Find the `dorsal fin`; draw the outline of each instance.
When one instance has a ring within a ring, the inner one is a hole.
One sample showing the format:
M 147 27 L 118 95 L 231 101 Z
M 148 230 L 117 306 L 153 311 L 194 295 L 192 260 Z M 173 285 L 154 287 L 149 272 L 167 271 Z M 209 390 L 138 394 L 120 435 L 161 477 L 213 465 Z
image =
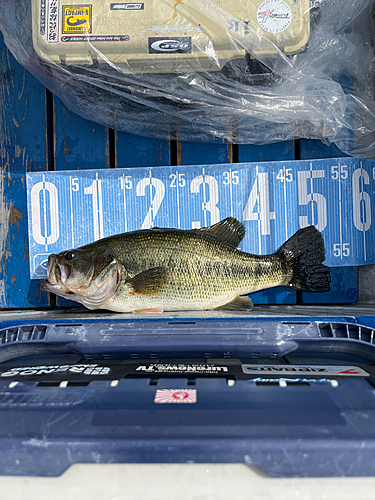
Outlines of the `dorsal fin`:
M 195 230 L 212 235 L 219 239 L 223 242 L 233 247 L 237 248 L 243 239 L 245 235 L 246 231 L 244 224 L 235 218 L 231 217 L 227 217 L 227 218 L 209 227 L 199 229 Z

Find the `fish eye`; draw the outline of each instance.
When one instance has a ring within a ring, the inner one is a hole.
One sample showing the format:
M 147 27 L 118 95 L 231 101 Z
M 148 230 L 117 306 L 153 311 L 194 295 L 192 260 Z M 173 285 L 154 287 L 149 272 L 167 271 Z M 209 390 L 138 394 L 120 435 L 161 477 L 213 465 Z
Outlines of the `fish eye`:
M 65 259 L 69 261 L 73 259 L 74 255 L 75 254 L 71 251 L 68 251 L 65 255 Z

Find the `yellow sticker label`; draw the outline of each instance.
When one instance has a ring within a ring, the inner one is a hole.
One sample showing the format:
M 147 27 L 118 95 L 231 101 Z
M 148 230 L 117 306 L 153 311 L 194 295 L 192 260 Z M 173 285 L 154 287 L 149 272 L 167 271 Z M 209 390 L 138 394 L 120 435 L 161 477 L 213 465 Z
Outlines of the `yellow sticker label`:
M 92 33 L 92 6 L 87 4 L 85 5 L 63 6 L 62 11 L 63 33 L 65 34 L 88 33 Z

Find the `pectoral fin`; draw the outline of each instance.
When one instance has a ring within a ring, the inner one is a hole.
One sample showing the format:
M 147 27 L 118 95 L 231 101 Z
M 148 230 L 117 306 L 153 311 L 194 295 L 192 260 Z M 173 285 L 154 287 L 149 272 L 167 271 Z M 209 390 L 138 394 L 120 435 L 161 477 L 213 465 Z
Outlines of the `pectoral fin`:
M 246 310 L 250 310 L 253 308 L 253 304 L 250 298 L 246 296 L 236 296 L 234 299 L 227 303 L 223 305 L 216 308 L 214 309 L 217 310 L 226 310 L 233 311 Z
M 137 295 L 143 295 L 153 297 L 159 295 L 166 285 L 168 280 L 167 273 L 165 269 L 160 267 L 156 267 L 142 272 L 126 281 L 131 285 L 132 289 L 130 293 Z

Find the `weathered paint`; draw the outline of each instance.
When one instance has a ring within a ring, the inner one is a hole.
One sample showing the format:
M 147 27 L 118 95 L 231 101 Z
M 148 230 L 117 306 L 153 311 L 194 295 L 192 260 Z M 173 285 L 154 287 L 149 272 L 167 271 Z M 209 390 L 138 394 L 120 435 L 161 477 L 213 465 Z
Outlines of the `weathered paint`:
M 45 294 L 41 295 L 35 282 L 30 282 L 29 277 L 25 172 L 30 171 L 47 169 L 47 132 L 45 108 L 45 88 L 31 75 L 20 66 L 6 48 L 0 34 L 0 245 L 1 259 L 0 282 L 0 307 L 31 307 L 46 306 L 48 299 Z
M 230 163 L 233 159 L 233 152 L 232 145 L 226 142 L 200 143 L 193 143 L 182 141 L 183 142 L 177 141 L 177 165 L 224 163 Z
M 4 190 L 5 170 L 3 163 L 1 166 L 0 179 L 0 250 L 1 254 L 0 283 L 0 304 L 4 307 L 6 303 L 6 285 L 5 264 L 7 257 L 7 251 L 6 246 L 9 227 L 7 222 L 9 219 L 9 208 L 5 202 Z M 1 152 L 3 152 L 3 148 L 1 145 Z
M 59 170 L 96 169 L 109 168 L 110 164 L 110 159 L 109 130 L 102 126 L 93 122 L 86 120 L 74 113 L 64 106 L 60 99 L 54 96 L 53 101 L 54 152 L 54 169 Z
M 253 145 L 239 145 L 239 162 L 275 161 L 291 160 L 296 159 L 294 155 L 294 141 L 284 141 L 282 142 L 259 146 Z
M 170 142 L 163 140 L 159 140 L 135 135 L 122 132 L 117 132 L 114 134 L 115 160 L 115 167 L 120 168 L 142 166 L 166 166 L 171 164 L 171 151 Z

